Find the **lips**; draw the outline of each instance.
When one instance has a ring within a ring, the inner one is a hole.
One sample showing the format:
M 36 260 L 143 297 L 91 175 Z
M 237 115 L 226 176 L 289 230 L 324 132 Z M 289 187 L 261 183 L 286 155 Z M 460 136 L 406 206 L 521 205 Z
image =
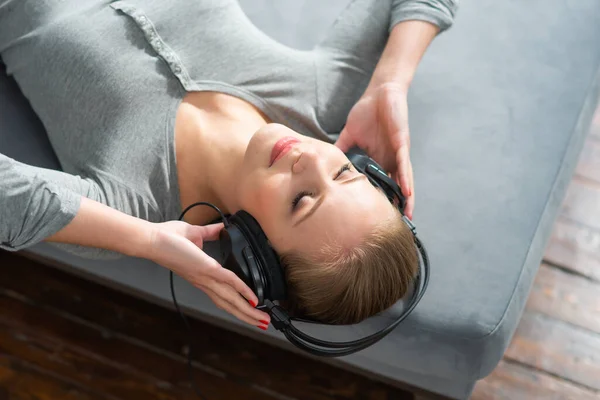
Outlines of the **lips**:
M 281 139 L 277 141 L 273 147 L 271 154 L 270 163 L 269 167 L 272 165 L 292 148 L 294 144 L 299 142 L 299 140 L 293 137 L 289 136 Z

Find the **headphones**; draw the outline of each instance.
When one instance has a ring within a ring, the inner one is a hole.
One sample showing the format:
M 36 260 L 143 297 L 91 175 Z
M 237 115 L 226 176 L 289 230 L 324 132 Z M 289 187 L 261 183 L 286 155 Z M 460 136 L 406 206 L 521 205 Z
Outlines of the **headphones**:
M 257 308 L 268 312 L 273 326 L 284 334 L 292 344 L 314 355 L 329 357 L 339 357 L 357 352 L 375 343 L 388 334 L 409 315 L 420 300 L 427 288 L 429 277 L 429 262 L 426 250 L 417 236 L 415 226 L 403 213 L 406 201 L 399 187 L 376 162 L 357 146 L 348 151 L 346 155 L 356 170 L 367 176 L 370 182 L 385 193 L 389 201 L 400 210 L 403 220 L 413 232 L 416 249 L 421 257 L 419 272 L 412 288 L 402 300 L 409 302 L 401 314 L 387 327 L 371 335 L 357 340 L 342 342 L 324 341 L 308 335 L 295 327 L 291 321 L 322 324 L 322 322 L 290 316 L 286 310 L 272 302 L 287 299 L 287 291 L 284 270 L 277 255 L 257 221 L 246 211 L 241 210 L 230 216 L 226 217 L 212 204 L 201 202 L 193 204 L 182 213 L 180 221 L 188 210 L 197 205 L 208 205 L 220 212 L 225 226 L 219 237 L 223 267 L 232 271 L 250 287 L 258 298 Z

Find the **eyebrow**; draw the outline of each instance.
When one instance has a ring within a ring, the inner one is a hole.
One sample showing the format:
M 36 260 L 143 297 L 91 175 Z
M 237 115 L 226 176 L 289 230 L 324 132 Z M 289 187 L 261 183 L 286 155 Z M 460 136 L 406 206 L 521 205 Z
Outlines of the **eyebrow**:
M 325 194 L 319 197 L 319 198 L 315 203 L 311 209 L 300 219 L 292 226 L 295 227 L 299 225 L 313 214 L 319 207 L 323 202 L 325 198 Z M 358 180 L 367 179 L 367 178 L 364 174 L 360 173 L 354 177 L 345 181 L 340 184 L 343 185 L 348 184 L 350 183 Z

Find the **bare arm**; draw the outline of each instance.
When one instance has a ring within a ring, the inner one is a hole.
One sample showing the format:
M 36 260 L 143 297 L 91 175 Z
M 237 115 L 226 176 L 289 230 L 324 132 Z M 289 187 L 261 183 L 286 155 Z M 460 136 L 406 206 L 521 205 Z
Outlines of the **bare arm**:
M 115 251 L 130 256 L 143 257 L 152 242 L 153 223 L 149 222 L 126 214 L 88 198 L 82 196 L 79 211 L 69 224 L 54 234 L 45 239 L 45 241 L 65 243 L 105 249 Z
M 383 53 L 377 65 L 369 84 L 367 91 L 377 87 L 385 83 L 393 83 L 402 86 L 404 90 L 408 90 L 413 78 L 418 65 L 429 45 L 438 33 L 441 28 L 429 22 L 414 20 L 399 22 L 392 30 Z

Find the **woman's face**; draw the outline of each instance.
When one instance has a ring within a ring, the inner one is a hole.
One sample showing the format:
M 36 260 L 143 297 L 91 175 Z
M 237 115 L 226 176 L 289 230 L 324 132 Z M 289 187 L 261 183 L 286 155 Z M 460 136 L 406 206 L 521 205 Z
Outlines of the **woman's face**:
M 257 131 L 252 138 L 246 151 L 236 196 L 243 209 L 251 214 L 259 223 L 276 251 L 283 254 L 292 251 L 314 254 L 326 244 L 336 243 L 347 249 L 356 245 L 383 220 L 392 217 L 393 209 L 384 194 L 375 188 L 364 175 L 356 171 L 343 152 L 332 144 L 301 135 L 280 124 L 269 124 Z M 278 154 L 277 158 L 271 165 L 272 157 Z

